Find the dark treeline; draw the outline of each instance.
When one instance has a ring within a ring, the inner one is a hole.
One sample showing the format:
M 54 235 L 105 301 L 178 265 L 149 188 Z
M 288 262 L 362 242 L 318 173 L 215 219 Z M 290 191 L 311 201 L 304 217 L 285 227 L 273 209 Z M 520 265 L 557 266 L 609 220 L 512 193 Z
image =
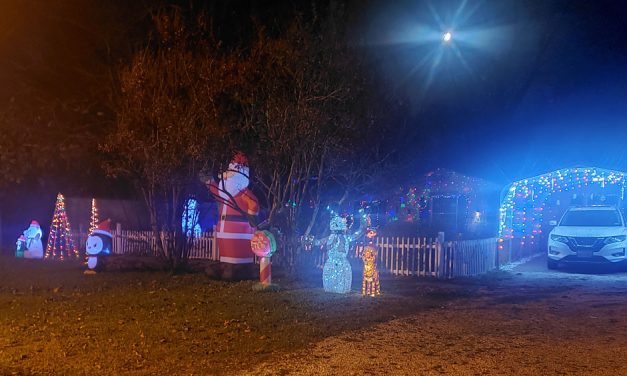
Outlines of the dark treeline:
M 45 228 L 55 193 L 61 191 L 68 196 L 134 198 L 145 201 L 154 228 L 181 232 L 179 221 L 183 199 L 205 190 L 198 177 L 201 172 L 216 175 L 237 149 L 249 154 L 252 167 L 251 184 L 258 194 L 267 219 L 263 225 L 286 235 L 286 247 L 295 251 L 299 235 L 323 230 L 315 226 L 322 214 L 311 208 L 346 202 L 394 183 L 387 174 L 400 159 L 399 151 L 409 142 L 407 122 L 396 122 L 402 101 L 381 95 L 374 70 L 365 55 L 351 40 L 350 25 L 359 12 L 349 11 L 350 4 L 332 1 L 296 2 L 284 6 L 270 2 L 159 2 L 147 3 L 67 1 L 51 2 L 22 1 L 5 7 L 0 38 L 0 74 L 5 85 L 0 88 L 0 125 L 4 136 L 0 142 L 0 180 L 4 233 L 18 233 L 21 224 L 38 217 Z M 185 252 L 164 244 L 163 255 L 177 262 Z M 3 244 L 10 244 L 13 236 L 5 236 Z

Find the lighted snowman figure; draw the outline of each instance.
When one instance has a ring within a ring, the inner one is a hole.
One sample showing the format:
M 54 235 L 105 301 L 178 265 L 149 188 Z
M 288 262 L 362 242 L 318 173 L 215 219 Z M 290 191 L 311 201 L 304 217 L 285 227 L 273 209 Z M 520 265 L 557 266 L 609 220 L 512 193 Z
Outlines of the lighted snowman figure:
M 86 242 L 87 264 L 88 268 L 85 272 L 85 274 L 93 274 L 104 269 L 106 256 L 112 252 L 112 235 L 110 232 L 110 220 L 105 220 L 99 224 L 97 228 L 92 231 Z
M 347 233 L 348 228 L 347 219 L 336 214 L 333 214 L 330 224 L 331 233 L 326 241 L 326 245 L 328 250 L 326 259 L 323 270 L 323 287 L 325 291 L 344 294 L 350 292 L 352 281 L 352 270 L 349 262 L 347 258 L 349 250 L 349 246 L 352 239 Z

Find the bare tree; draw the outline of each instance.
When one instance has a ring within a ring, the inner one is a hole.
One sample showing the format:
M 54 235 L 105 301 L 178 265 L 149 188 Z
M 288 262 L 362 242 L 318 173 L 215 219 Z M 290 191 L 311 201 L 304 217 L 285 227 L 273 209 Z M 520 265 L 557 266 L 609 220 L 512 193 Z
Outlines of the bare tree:
M 317 219 L 320 208 L 330 201 L 343 201 L 353 191 L 352 183 L 363 185 L 374 177 L 373 169 L 386 161 L 385 153 L 377 151 L 377 145 L 385 138 L 375 113 L 368 109 L 375 94 L 371 91 L 373 87 L 359 52 L 350 47 L 335 19 L 331 18 L 318 22 L 307 22 L 298 17 L 279 37 L 271 37 L 261 30 L 252 46 L 248 61 L 246 94 L 241 103 L 244 115 L 241 126 L 244 141 L 249 142 L 245 148 L 253 151 L 253 165 L 255 171 L 252 177 L 257 189 L 262 192 L 262 202 L 267 210 L 267 220 L 259 226 L 275 228 L 284 236 L 283 254 L 291 265 L 299 247 L 299 235 L 309 235 Z
M 173 267 L 183 266 L 187 260 L 191 239 L 182 232 L 181 221 L 184 203 L 196 184 L 199 171 L 220 152 L 225 131 L 218 120 L 218 116 L 222 116 L 224 105 L 218 101 L 219 95 L 229 84 L 229 77 L 235 77 L 230 72 L 232 65 L 229 59 L 221 54 L 218 46 L 208 35 L 202 18 L 189 22 L 176 11 L 166 11 L 155 16 L 155 27 L 157 31 L 151 44 L 135 54 L 130 65 L 121 70 L 121 96 L 117 112 L 117 129 L 102 146 L 110 158 L 106 166 L 107 172 L 114 176 L 126 176 L 134 182 L 141 193 L 149 210 L 151 225 L 160 254 L 169 261 Z M 175 236 L 159 236 L 164 232 Z

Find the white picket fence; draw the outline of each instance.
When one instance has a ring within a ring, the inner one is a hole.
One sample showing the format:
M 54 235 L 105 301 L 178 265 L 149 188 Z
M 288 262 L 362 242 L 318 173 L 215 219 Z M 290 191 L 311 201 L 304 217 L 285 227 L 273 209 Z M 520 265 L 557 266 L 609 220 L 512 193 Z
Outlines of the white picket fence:
M 379 270 L 385 270 L 394 275 L 447 278 L 467 276 L 473 276 L 485 273 L 496 268 L 497 256 L 497 238 L 474 240 L 452 241 L 439 242 L 437 238 L 382 237 L 375 239 L 374 244 L 378 250 L 377 261 Z M 351 256 L 359 258 L 365 244 L 358 244 L 355 248 L 355 253 Z
M 375 239 L 374 245 L 377 249 L 377 263 L 379 270 L 385 270 L 395 275 L 418 276 L 431 276 L 436 277 L 440 268 L 440 254 L 436 239 L 430 238 L 381 237 Z M 357 244 L 354 252 L 351 257 L 359 258 L 363 249 L 366 244 Z
M 448 241 L 442 242 L 437 238 L 377 237 L 373 245 L 378 249 L 377 260 L 378 269 L 396 275 L 426 277 L 449 278 L 480 275 L 497 267 L 497 238 L 474 240 Z M 141 231 L 123 230 L 119 228 L 112 231 L 113 237 L 113 254 L 157 255 L 157 246 L 151 231 Z M 195 238 L 189 257 L 193 259 L 200 259 L 219 260 L 219 255 L 214 236 L 210 232 Z M 319 249 L 315 248 L 308 252 L 314 252 L 315 266 L 322 267 L 326 254 Z M 358 260 L 365 245 L 359 242 L 354 247 L 349 257 Z M 76 234 L 75 238 L 79 245 L 85 245 L 86 234 Z M 274 258 L 281 256 L 277 254 Z
M 487 239 L 457 241 L 447 242 L 446 248 L 448 257 L 452 259 L 452 269 L 450 273 L 450 277 L 473 276 L 485 273 L 497 267 L 497 250 L 498 238 L 489 238 Z
M 112 232 L 114 238 L 113 245 L 113 254 L 120 254 L 151 255 L 158 256 L 158 249 L 156 240 L 152 235 L 152 231 L 116 230 Z M 215 240 L 212 233 L 206 233 L 193 239 L 192 247 L 189 251 L 189 259 L 203 259 L 218 260 L 219 256 Z M 160 237 L 164 238 L 167 234 L 162 232 Z
M 158 256 L 158 248 L 156 243 L 156 239 L 152 237 L 152 231 L 145 231 L 123 230 L 118 228 L 111 231 L 113 237 L 112 252 L 115 254 L 129 254 L 141 256 Z M 193 239 L 193 244 L 189 254 L 189 259 L 201 259 L 218 260 L 219 256 L 215 240 L 212 233 L 206 233 Z M 84 250 L 85 244 L 88 234 L 86 233 L 73 233 L 73 239 L 79 248 Z M 161 233 L 162 238 L 168 235 Z

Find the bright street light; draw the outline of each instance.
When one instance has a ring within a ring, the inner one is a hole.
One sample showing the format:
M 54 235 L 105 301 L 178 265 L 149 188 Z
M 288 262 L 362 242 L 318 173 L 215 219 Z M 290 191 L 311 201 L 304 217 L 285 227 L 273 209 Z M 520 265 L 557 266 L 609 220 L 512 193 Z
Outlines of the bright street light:
M 443 33 L 442 35 L 442 39 L 444 43 L 447 43 L 451 41 L 452 37 L 452 33 L 447 31 L 448 32 Z

